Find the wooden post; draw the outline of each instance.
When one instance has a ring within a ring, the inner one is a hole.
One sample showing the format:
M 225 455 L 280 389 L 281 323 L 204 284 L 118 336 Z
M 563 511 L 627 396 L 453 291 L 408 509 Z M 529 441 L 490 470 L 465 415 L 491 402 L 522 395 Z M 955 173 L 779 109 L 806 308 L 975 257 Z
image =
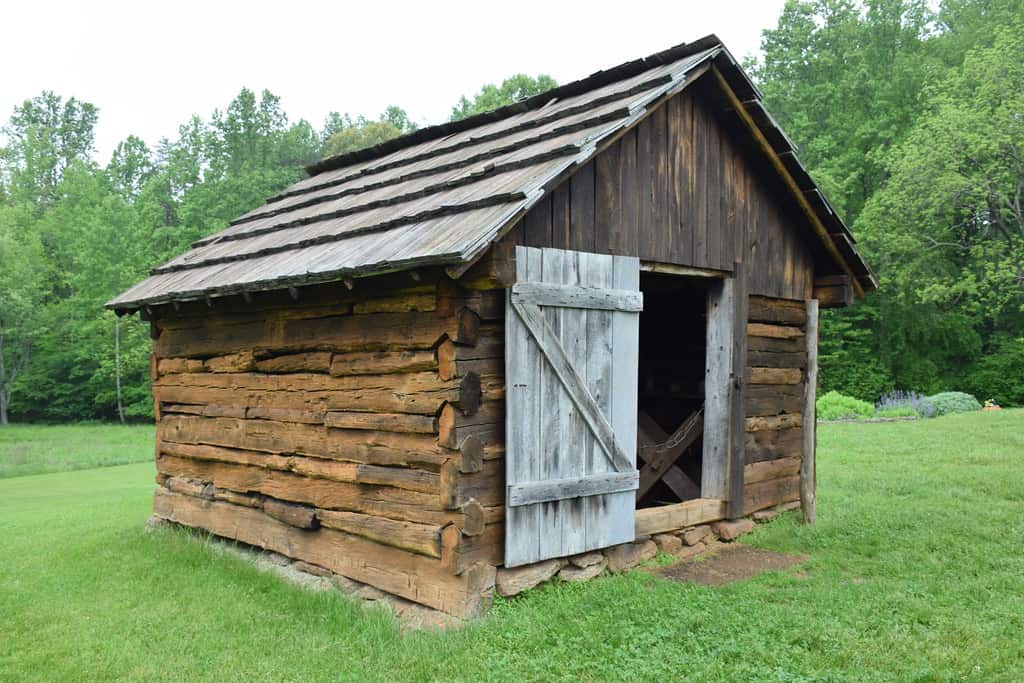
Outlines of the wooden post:
M 732 313 L 735 288 L 733 279 L 729 278 L 714 283 L 709 289 L 707 307 L 705 392 L 701 480 L 701 498 L 725 500 L 728 495 L 728 480 L 730 456 L 729 443 L 730 390 L 732 371 Z
M 733 285 L 733 296 L 731 312 L 732 334 L 729 409 L 729 463 L 728 518 L 735 519 L 743 516 L 744 510 L 745 421 L 746 415 L 746 380 L 747 330 L 749 303 L 746 275 L 743 262 L 736 262 L 734 266 Z
M 818 341 L 818 323 L 819 303 L 815 298 L 806 302 L 807 317 L 806 330 L 807 372 L 803 418 L 803 453 L 800 472 L 800 497 L 805 523 L 814 524 L 816 517 L 816 416 L 815 412 L 818 359 L 817 345 Z
M 119 318 L 115 317 L 114 335 L 115 337 L 115 377 L 116 399 L 116 404 L 119 420 L 122 425 L 125 421 L 123 408 L 121 375 L 120 352 Z

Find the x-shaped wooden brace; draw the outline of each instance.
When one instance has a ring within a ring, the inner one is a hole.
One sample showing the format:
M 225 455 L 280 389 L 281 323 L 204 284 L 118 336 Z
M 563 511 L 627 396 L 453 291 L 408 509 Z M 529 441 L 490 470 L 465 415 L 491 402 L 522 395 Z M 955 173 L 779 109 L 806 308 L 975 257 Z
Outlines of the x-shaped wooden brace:
M 645 462 L 640 471 L 637 499 L 642 498 L 659 480 L 663 480 L 682 501 L 700 497 L 700 486 L 692 481 L 674 462 L 693 444 L 703 431 L 703 408 L 700 408 L 686 419 L 670 437 L 647 413 L 641 411 L 638 416 L 638 457 Z

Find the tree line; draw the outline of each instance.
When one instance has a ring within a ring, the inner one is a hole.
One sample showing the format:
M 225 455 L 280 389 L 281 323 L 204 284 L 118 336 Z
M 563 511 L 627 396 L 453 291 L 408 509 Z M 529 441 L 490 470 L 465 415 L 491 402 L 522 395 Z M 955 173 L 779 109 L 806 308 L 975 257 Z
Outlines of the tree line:
M 5 144 L 0 149 L 0 425 L 10 420 L 151 419 L 148 325 L 134 316 L 119 319 L 102 304 L 144 277 L 149 269 L 186 250 L 192 241 L 224 228 L 231 220 L 305 175 L 303 167 L 324 157 L 374 145 L 417 128 L 403 108 L 391 106 L 375 119 L 332 112 L 319 131 L 305 120 L 290 122 L 277 95 L 243 89 L 224 110 L 214 110 L 207 119 L 195 116 L 180 126 L 176 138 L 161 140 L 154 150 L 133 135 L 118 143 L 105 167 L 94 159 L 94 133 L 100 112 L 90 103 L 46 91 L 16 107 L 3 130 Z M 487 84 L 472 98 L 463 97 L 452 107 L 453 121 L 555 87 L 551 77 L 515 75 L 499 85 Z
M 800 148 L 799 156 L 849 226 L 880 281 L 880 291 L 851 308 L 827 312 L 821 324 L 821 381 L 823 391 L 835 390 L 871 401 L 893 388 L 928 393 L 955 389 L 1010 405 L 1024 404 L 1024 2 L 1020 0 L 943 0 L 936 9 L 927 0 L 788 0 L 776 27 L 763 34 L 763 58 L 750 66 L 765 95 L 768 108 Z
M 768 108 L 799 147 L 801 159 L 849 225 L 881 282 L 880 291 L 852 308 L 826 312 L 821 324 L 821 390 L 835 389 L 871 401 L 892 388 L 928 392 L 957 388 L 1010 405 L 1024 403 L 1024 44 L 1024 0 L 945 0 L 936 8 L 925 0 L 788 0 L 775 27 L 763 32 L 762 57 L 746 64 L 765 95 Z M 87 102 L 46 92 L 17 106 L 3 129 L 5 141 L 0 150 L 0 419 L 64 421 L 88 419 L 149 419 L 148 326 L 134 316 L 118 320 L 101 305 L 145 276 L 148 271 L 304 175 L 303 166 L 320 158 L 372 145 L 416 128 L 406 111 L 394 105 L 374 119 L 333 113 L 319 130 L 304 120 L 290 121 L 275 94 L 242 90 L 226 109 L 193 117 L 152 149 L 133 135 L 118 144 L 106 166 L 96 162 L 92 142 L 99 111 Z M 551 78 L 518 75 L 459 100 L 451 110 L 452 121 L 513 102 L 556 85 Z

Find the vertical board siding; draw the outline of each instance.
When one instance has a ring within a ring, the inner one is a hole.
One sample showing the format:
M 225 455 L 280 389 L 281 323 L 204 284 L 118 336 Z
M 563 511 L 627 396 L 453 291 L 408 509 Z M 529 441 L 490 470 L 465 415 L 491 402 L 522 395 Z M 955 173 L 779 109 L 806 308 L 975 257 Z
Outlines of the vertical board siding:
M 510 487 L 535 487 L 539 483 L 619 472 L 588 422 L 582 403 L 578 404 L 547 355 L 522 319 L 521 297 L 531 296 L 522 288 L 510 297 L 506 314 L 507 364 L 507 421 L 506 483 Z M 635 475 L 639 314 L 635 311 L 540 304 L 540 315 L 602 416 L 609 425 L 629 472 Z M 620 491 L 507 506 L 505 566 L 517 566 L 555 557 L 562 557 L 633 540 L 635 491 Z M 544 283 L 639 292 L 639 263 L 636 258 L 560 250 L 519 247 L 516 251 L 516 278 L 518 283 Z
M 759 164 L 751 142 L 721 123 L 721 115 L 696 91 L 686 90 L 663 103 L 633 129 L 588 162 L 527 213 L 521 225 L 505 239 L 516 244 L 637 257 L 643 260 L 731 272 L 735 261 L 747 262 L 748 287 L 751 294 L 801 300 L 811 298 L 813 266 L 809 232 L 800 232 L 803 218 L 786 203 L 783 187 Z

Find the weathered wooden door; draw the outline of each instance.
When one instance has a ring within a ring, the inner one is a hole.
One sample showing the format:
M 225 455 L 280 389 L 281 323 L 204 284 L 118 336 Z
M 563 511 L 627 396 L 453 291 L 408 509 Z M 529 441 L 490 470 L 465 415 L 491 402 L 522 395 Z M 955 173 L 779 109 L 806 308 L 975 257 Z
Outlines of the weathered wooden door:
M 634 540 L 635 489 L 638 485 L 636 454 L 639 313 L 642 308 L 638 258 L 517 246 L 516 253 L 517 283 L 509 290 L 506 317 L 506 385 L 507 389 L 505 566 L 517 566 Z

